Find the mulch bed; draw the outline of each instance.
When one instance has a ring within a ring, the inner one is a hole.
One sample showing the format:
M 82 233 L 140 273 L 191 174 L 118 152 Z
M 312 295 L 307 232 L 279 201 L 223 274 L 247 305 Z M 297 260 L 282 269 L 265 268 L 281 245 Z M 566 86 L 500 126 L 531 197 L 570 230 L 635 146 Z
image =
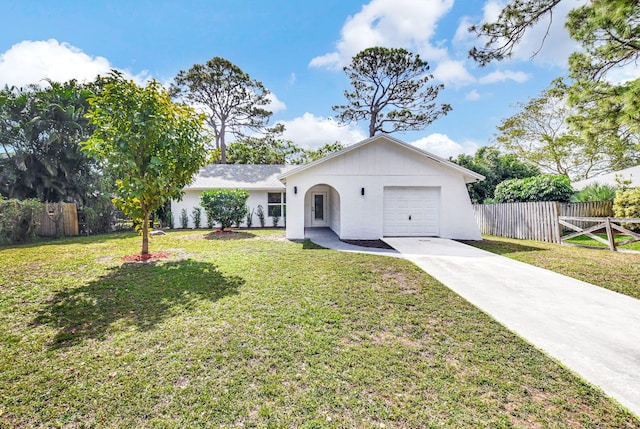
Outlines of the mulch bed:
M 372 248 L 387 249 L 393 250 L 394 248 L 389 245 L 381 240 L 340 240 L 348 244 L 364 247 Z
M 122 260 L 126 262 L 138 262 L 151 260 L 162 259 L 166 259 L 173 255 L 169 252 L 164 252 L 160 251 L 158 252 L 151 252 L 147 254 L 137 254 L 129 255 L 122 257 Z

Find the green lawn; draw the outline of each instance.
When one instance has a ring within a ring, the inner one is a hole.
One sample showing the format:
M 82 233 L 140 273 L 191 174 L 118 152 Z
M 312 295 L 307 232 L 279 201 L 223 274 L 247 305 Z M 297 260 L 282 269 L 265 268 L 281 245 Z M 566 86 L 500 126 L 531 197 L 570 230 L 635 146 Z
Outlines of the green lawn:
M 593 239 L 585 235 L 582 235 L 568 240 L 569 243 L 588 246 L 593 246 L 597 247 L 608 248 L 608 245 Z M 640 251 L 640 241 L 636 241 L 619 247 L 621 249 L 625 249 L 629 250 Z M 634 237 L 626 235 L 615 235 L 614 238 L 615 242 L 618 243 Z M 601 237 L 606 241 L 608 241 L 607 233 L 599 233 L 594 235 Z
M 486 236 L 482 242 L 468 242 L 466 243 L 482 249 L 566 275 L 621 293 L 640 299 L 640 254 L 613 252 L 606 250 L 588 249 L 541 242 Z
M 123 263 L 119 257 L 138 251 L 140 238 L 132 234 L 67 239 L 21 247 L 0 247 L 0 427 L 281 427 L 328 428 L 507 427 L 640 428 L 640 420 L 510 332 L 407 261 L 379 256 L 335 252 L 284 240 L 282 231 L 262 231 L 205 239 L 205 233 L 186 231 L 153 238 L 150 248 L 173 252 L 173 259 L 153 264 Z

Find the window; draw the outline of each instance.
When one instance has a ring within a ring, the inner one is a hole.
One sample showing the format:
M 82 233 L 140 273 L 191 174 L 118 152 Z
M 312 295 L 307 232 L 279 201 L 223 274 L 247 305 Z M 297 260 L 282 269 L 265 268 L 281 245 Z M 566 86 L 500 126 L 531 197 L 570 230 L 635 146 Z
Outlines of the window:
M 268 197 L 267 214 L 270 217 L 281 217 L 286 216 L 286 193 L 277 192 L 279 193 L 268 193 Z

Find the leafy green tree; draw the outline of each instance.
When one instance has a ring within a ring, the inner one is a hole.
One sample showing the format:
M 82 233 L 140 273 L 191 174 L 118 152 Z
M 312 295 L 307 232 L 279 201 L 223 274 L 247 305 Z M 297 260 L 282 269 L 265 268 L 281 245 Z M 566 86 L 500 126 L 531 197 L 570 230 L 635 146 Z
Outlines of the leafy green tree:
M 602 172 L 616 170 L 635 165 L 640 161 L 640 125 L 632 119 L 634 113 L 630 107 L 638 101 L 620 102 L 617 97 L 605 95 L 607 91 L 618 91 L 630 93 L 625 85 L 613 87 L 605 82 L 575 84 L 569 88 L 563 80 L 558 79 L 539 97 L 531 99 L 526 103 L 517 103 L 520 111 L 511 117 L 504 119 L 498 127 L 496 140 L 506 151 L 538 166 L 541 170 L 569 176 L 574 179 L 588 178 Z M 584 88 L 578 95 L 577 88 Z
M 186 71 L 179 71 L 171 88 L 172 95 L 181 96 L 189 102 L 204 106 L 207 111 L 206 123 L 212 128 L 215 139 L 216 148 L 220 155 L 220 163 L 227 164 L 227 148 L 224 135 L 228 132 L 241 137 L 244 130 L 259 130 L 266 125 L 272 113 L 267 109 L 270 102 L 268 98 L 269 92 L 261 82 L 254 80 L 237 66 L 224 58 L 214 57 L 204 65 L 196 64 Z
M 311 149 L 304 151 L 304 157 L 302 163 L 307 163 L 315 161 L 331 154 L 339 151 L 345 148 L 343 144 L 337 141 L 333 143 L 328 143 L 315 150 Z
M 227 228 L 231 227 L 234 223 L 239 224 L 246 217 L 248 210 L 246 203 L 249 197 L 248 191 L 237 189 L 233 190 L 227 189 L 217 189 L 203 192 L 200 197 L 201 204 L 205 211 L 209 219 L 220 224 L 222 232 Z
M 503 120 L 497 128 L 496 140 L 506 152 L 511 153 L 522 159 L 535 165 L 542 170 L 575 178 L 589 177 L 595 173 L 607 168 L 606 160 L 599 148 L 582 139 L 580 134 L 569 126 L 568 120 L 575 112 L 567 105 L 566 97 L 551 90 L 545 90 L 540 97 L 531 99 L 526 103 L 518 103 L 519 112 L 512 116 Z
M 588 143 L 591 151 L 600 153 L 608 171 L 615 171 L 640 164 L 640 108 L 640 78 L 617 85 L 613 85 L 605 81 L 578 80 L 566 89 L 575 113 L 568 118 L 568 122 L 581 136 L 583 140 Z
M 593 0 L 570 11 L 566 25 L 571 37 L 580 43 L 584 49 L 582 53 L 577 53 L 572 56 L 571 66 L 572 70 L 596 80 L 614 66 L 636 63 L 640 52 L 640 7 L 637 0 Z M 486 65 L 495 60 L 502 60 L 511 56 L 515 48 L 533 25 L 544 19 L 548 19 L 549 25 L 553 17 L 553 13 L 562 0 L 511 0 L 502 9 L 496 21 L 471 26 L 470 31 L 474 32 L 485 41 L 484 46 L 472 48 L 469 55 L 482 65 Z
M 400 48 L 395 49 L 380 47 L 372 47 L 364 50 L 354 56 L 350 65 L 343 68 L 351 84 L 352 92 L 344 91 L 348 104 L 333 106 L 333 110 L 337 113 L 337 119 L 342 123 L 356 122 L 364 120 L 368 121 L 369 137 L 379 133 L 389 133 L 423 129 L 431 123 L 451 110 L 451 106 L 447 104 L 438 105 L 434 102 L 440 91 L 444 88 L 443 84 L 431 85 L 427 84 L 434 77 L 427 73 L 430 66 L 417 55 Z
M 534 165 L 521 160 L 513 154 L 501 154 L 498 148 L 494 146 L 485 146 L 478 149 L 473 156 L 464 154 L 459 155 L 456 159 L 450 159 L 455 163 L 485 176 L 485 180 L 467 185 L 469 190 L 470 197 L 473 203 L 481 203 L 493 199 L 496 186 L 500 183 L 508 179 L 532 177 L 540 174 L 539 168 Z
M 611 85 L 606 80 L 607 73 L 618 67 L 637 64 L 640 59 L 640 3 L 636 0 L 594 0 L 570 10 L 566 24 L 570 36 L 580 44 L 581 49 L 569 57 L 571 85 L 567 89 L 569 103 L 578 109 L 579 113 L 571 122 L 581 134 L 582 138 L 596 146 L 604 147 L 608 158 L 609 169 L 624 168 L 640 159 L 638 120 L 640 113 L 640 78 L 618 85 Z M 543 19 L 551 20 L 560 0 L 512 0 L 505 5 L 495 22 L 486 23 L 469 28 L 485 40 L 484 47 L 470 50 L 470 55 L 482 65 L 509 57 L 531 26 Z M 597 154 L 592 149 L 587 157 Z
M 108 165 L 116 178 L 115 205 L 130 217 L 142 223 L 142 255 L 148 255 L 148 231 L 150 214 L 164 205 L 168 199 L 181 199 L 183 187 L 192 181 L 193 176 L 206 161 L 206 140 L 203 134 L 203 119 L 190 107 L 172 103 L 169 93 L 154 79 L 144 87 L 140 87 L 132 81 L 128 81 L 118 72 L 112 71 L 108 77 L 100 79 L 98 95 L 89 98 L 91 109 L 87 115 L 96 128 L 91 137 L 83 143 L 84 149 Z
M 63 83 L 49 81 L 46 88 L 35 85 L 22 89 L 6 87 L 0 91 L 0 143 L 3 151 L 0 157 L 0 193 L 6 197 L 19 199 L 36 198 L 44 202 L 74 201 L 86 204 L 92 197 L 102 191 L 100 176 L 94 161 L 81 151 L 80 142 L 88 138 L 93 128 L 84 116 L 89 107 L 87 99 L 93 93 L 91 85 L 81 85 L 74 81 Z
M 574 192 L 569 178 L 562 175 L 544 174 L 522 179 L 512 179 L 502 182 L 496 187 L 494 199 L 495 203 L 524 202 L 553 201 L 565 202 L 569 201 Z
M 296 145 L 291 141 L 282 139 L 281 136 L 284 131 L 284 126 L 280 124 L 272 128 L 266 130 L 265 136 L 259 137 L 249 137 L 243 138 L 229 145 L 228 150 L 227 162 L 231 164 L 299 164 L 303 160 L 304 150 Z

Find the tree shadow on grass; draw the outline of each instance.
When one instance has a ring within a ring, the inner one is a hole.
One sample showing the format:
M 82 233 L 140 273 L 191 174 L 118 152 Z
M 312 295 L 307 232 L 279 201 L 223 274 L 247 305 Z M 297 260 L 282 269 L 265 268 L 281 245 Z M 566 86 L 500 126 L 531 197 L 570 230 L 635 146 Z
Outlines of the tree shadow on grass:
M 246 282 L 240 277 L 223 275 L 214 264 L 189 260 L 149 263 L 128 263 L 113 269 L 106 275 L 81 287 L 61 291 L 54 295 L 34 320 L 35 324 L 46 325 L 56 328 L 57 332 L 51 344 L 52 349 L 68 347 L 87 339 L 102 339 L 115 332 L 128 329 L 134 326 L 141 331 L 150 330 L 167 318 L 186 310 L 200 301 L 206 300 L 214 302 L 226 296 L 237 294 L 239 288 Z
M 523 252 L 535 252 L 548 251 L 542 245 L 539 247 L 516 243 L 488 239 L 484 239 L 481 241 L 472 241 L 460 240 L 462 243 L 500 255 Z
M 256 237 L 256 235 L 252 233 L 244 231 L 213 231 L 204 235 L 203 238 L 207 240 L 232 240 L 247 239 L 251 239 Z
M 326 250 L 328 249 L 315 243 L 309 239 L 305 239 L 302 243 L 302 249 L 307 250 Z

